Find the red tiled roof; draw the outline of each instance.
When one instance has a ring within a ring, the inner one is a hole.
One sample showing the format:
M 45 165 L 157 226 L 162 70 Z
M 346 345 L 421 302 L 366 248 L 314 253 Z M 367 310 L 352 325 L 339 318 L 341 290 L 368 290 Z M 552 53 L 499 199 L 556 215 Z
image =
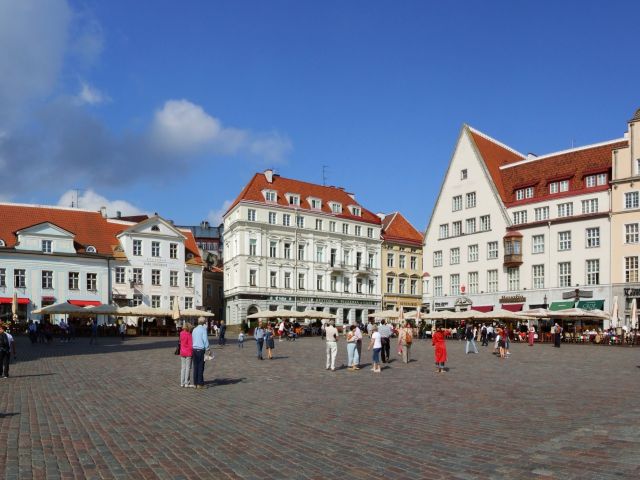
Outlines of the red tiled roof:
M 584 176 L 596 171 L 605 172 L 610 171 L 613 150 L 627 146 L 627 141 L 615 141 L 604 144 L 600 144 L 544 156 L 538 159 L 534 158 L 530 161 L 504 168 L 499 168 L 526 159 L 515 154 L 487 137 L 470 129 L 469 131 L 489 171 L 503 202 L 506 206 L 535 202 L 547 197 L 557 197 L 570 196 L 587 191 L 597 191 L 608 188 L 608 186 L 585 189 L 584 182 Z M 569 191 L 550 195 L 548 183 L 560 179 L 568 179 L 570 184 Z M 515 190 L 525 186 L 531 186 L 535 189 L 533 198 L 516 202 Z
M 405 217 L 400 212 L 396 212 L 388 215 L 382 220 L 382 238 L 385 240 L 400 242 L 409 242 L 409 243 L 422 245 L 423 239 L 423 235 L 415 229 Z
M 338 187 L 324 186 L 287 178 L 274 174 L 272 183 L 269 183 L 263 173 L 257 173 L 244 188 L 228 210 L 227 213 L 242 201 L 248 201 L 257 202 L 268 205 L 263 194 L 263 190 L 272 190 L 277 192 L 276 204 L 283 207 L 291 207 L 285 195 L 286 193 L 300 194 L 300 211 L 319 211 L 341 218 L 365 222 L 379 225 L 381 221 L 378 216 L 363 207 L 344 190 Z M 308 200 L 311 197 L 321 200 L 322 204 L 321 210 L 313 210 Z M 342 204 L 342 214 L 333 214 L 329 202 L 334 202 Z M 361 210 L 361 217 L 352 215 L 348 207 L 349 205 L 358 206 Z

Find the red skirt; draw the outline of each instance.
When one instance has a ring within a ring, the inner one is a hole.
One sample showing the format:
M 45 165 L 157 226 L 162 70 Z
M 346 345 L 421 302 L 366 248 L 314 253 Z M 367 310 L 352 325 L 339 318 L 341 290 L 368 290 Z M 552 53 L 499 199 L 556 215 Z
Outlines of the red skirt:
M 447 353 L 445 345 L 443 341 L 442 343 L 436 344 L 434 353 L 435 357 L 435 362 L 438 363 L 445 363 L 447 360 Z

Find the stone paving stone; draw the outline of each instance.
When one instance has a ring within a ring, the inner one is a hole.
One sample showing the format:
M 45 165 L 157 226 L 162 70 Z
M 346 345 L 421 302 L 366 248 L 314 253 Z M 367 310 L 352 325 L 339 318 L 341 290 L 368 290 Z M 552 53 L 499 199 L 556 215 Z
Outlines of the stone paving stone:
M 435 374 L 430 343 L 418 340 L 412 348 L 413 361 L 406 365 L 395 359 L 380 375 L 369 371 L 371 352 L 363 351 L 363 368 L 355 373 L 342 367 L 333 372 L 324 370 L 324 344 L 320 338 L 304 338 L 294 342 L 276 342 L 275 360 L 256 360 L 251 340 L 240 350 L 232 342 L 225 348 L 215 348 L 216 360 L 205 367 L 206 390 L 179 388 L 179 359 L 173 355 L 174 338 L 101 339 L 99 346 L 89 346 L 85 338 L 71 343 L 33 346 L 18 336 L 19 362 L 11 366 L 12 377 L 0 382 L 0 476 L 9 479 L 93 478 L 98 479 L 321 479 L 336 478 L 449 479 L 595 479 L 640 478 L 640 368 L 640 348 L 570 345 L 557 349 L 547 345 L 513 345 L 511 357 L 502 361 L 483 348 L 478 355 L 464 355 L 464 342 L 448 341 L 449 373 Z M 346 362 L 346 345 L 340 342 L 337 366 Z

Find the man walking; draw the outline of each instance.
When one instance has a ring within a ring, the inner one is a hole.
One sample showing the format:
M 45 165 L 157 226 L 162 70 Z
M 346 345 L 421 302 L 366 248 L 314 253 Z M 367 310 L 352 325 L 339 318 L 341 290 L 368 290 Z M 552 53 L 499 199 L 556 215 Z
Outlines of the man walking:
M 97 318 L 92 319 L 91 328 L 91 335 L 89 344 L 97 344 L 98 332 L 98 327 Z
M 257 353 L 257 358 L 263 361 L 263 348 L 264 344 L 265 330 L 263 326 L 262 320 L 258 320 L 258 325 L 254 331 L 254 337 L 256 341 Z
M 225 339 L 226 331 L 226 325 L 224 320 L 220 320 L 219 333 L 219 340 L 218 342 L 219 346 L 224 346 L 226 343 L 226 337 Z
M 325 327 L 326 341 L 326 369 L 328 370 L 335 371 L 335 364 L 337 352 L 338 331 L 334 325 L 333 320 Z
M 483 324 L 481 330 L 481 346 L 488 346 L 488 334 L 486 325 Z
M 363 336 L 362 331 L 358 325 L 356 325 L 356 328 L 354 332 L 354 337 L 356 341 L 356 350 L 358 354 L 358 359 L 360 360 L 362 357 L 362 344 Z M 359 367 L 359 361 L 358 361 L 356 365 L 356 367 Z
M 386 320 L 382 318 L 380 327 L 378 329 L 379 334 L 380 332 L 382 348 L 381 352 L 382 356 L 382 363 L 390 363 L 390 346 L 391 328 L 386 324 Z
M 205 317 L 198 317 L 198 325 L 192 330 L 192 340 L 193 382 L 197 390 L 204 388 L 204 380 L 203 376 L 205 360 L 204 359 L 206 350 L 209 350 L 209 344 Z
M 466 339 L 465 354 L 469 354 L 469 347 L 471 346 L 473 349 L 473 353 L 477 354 L 478 352 L 474 337 L 473 328 L 471 325 L 468 325 L 466 329 L 465 336 Z
M 9 374 L 9 368 L 11 348 L 11 342 L 9 337 L 5 331 L 5 327 L 4 324 L 0 323 L 0 373 L 2 378 L 8 378 Z

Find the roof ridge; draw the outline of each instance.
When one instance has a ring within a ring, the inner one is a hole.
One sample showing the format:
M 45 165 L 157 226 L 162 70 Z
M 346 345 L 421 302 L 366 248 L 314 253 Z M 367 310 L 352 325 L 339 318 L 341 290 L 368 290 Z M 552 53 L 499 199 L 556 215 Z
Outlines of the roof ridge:
M 96 210 L 92 210 L 73 207 L 67 207 L 54 205 L 38 204 L 15 203 L 13 202 L 0 202 L 0 206 L 13 206 L 20 207 L 41 208 L 39 209 L 45 208 L 61 210 L 77 211 L 82 212 L 89 213 L 100 214 L 100 212 Z
M 314 183 L 309 181 L 285 177 L 278 175 L 280 179 L 313 186 L 327 189 L 331 189 L 340 191 L 349 195 L 353 194 L 347 191 L 344 187 L 331 186 L 323 185 L 318 183 Z M 351 198 L 354 202 L 359 203 L 355 199 Z
M 518 151 L 511 147 L 480 131 L 469 125 L 467 125 L 470 131 L 479 135 L 489 141 L 525 159 L 527 156 Z
M 537 161 L 538 160 L 546 159 L 558 156 L 604 146 L 615 143 L 618 143 L 626 140 L 624 137 L 622 138 L 614 139 L 610 140 L 578 147 L 558 151 L 530 158 L 526 158 L 519 162 L 510 163 L 499 167 L 501 170 Z

